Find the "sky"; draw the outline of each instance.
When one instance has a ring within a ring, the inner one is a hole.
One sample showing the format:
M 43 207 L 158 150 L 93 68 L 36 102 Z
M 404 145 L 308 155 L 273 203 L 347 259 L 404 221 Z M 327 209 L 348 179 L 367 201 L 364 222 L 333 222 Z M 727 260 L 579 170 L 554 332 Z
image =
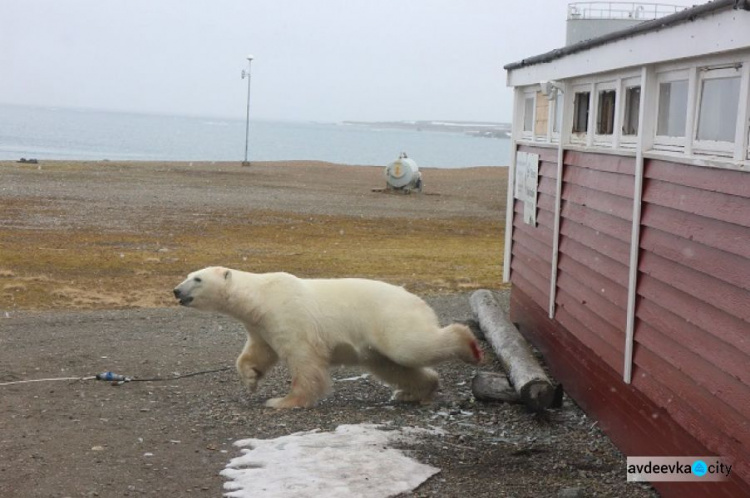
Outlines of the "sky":
M 421 120 L 510 121 L 512 112 L 511 91 L 506 87 L 503 65 L 565 45 L 566 0 L 33 0 L 1 0 L 0 9 L 0 103 L 52 107 L 70 107 L 158 114 L 245 118 L 248 80 L 241 80 L 241 71 L 248 68 L 247 56 L 251 54 L 251 119 L 323 122 Z M 687 5 L 697 2 L 670 0 Z

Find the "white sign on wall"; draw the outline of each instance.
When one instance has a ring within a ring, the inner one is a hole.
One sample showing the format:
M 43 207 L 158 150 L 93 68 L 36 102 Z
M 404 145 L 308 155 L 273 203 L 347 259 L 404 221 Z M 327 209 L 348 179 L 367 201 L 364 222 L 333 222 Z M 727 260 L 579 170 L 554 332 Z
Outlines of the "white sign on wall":
M 524 207 L 523 214 L 525 223 L 536 226 L 536 217 L 537 203 L 539 155 L 537 154 L 522 152 L 516 152 L 516 169 L 515 174 L 514 197 L 524 203 Z

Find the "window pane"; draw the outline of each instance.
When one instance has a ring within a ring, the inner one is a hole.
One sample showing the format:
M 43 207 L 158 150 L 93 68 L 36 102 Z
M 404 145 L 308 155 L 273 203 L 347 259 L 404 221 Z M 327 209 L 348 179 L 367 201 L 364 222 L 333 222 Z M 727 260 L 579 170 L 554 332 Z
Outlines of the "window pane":
M 555 101 L 555 111 L 553 127 L 553 133 L 559 133 L 561 129 L 562 121 L 563 99 L 563 95 L 561 91 L 557 91 Z
M 699 140 L 734 142 L 735 136 L 738 107 L 739 107 L 740 77 L 712 79 L 704 80 L 702 85 L 698 125 L 696 137 Z
M 574 105 L 574 118 L 572 131 L 575 133 L 587 133 L 589 106 L 590 92 L 579 92 L 575 94 Z
M 534 99 L 532 98 L 526 98 L 524 104 L 524 118 L 523 131 L 532 131 L 533 127 Z
M 688 80 L 681 80 L 660 84 L 659 92 L 659 102 L 657 131 L 657 135 L 675 137 L 684 137 L 685 133 L 687 106 Z
M 613 134 L 614 124 L 614 116 L 616 93 L 614 90 L 600 91 L 599 94 L 597 124 L 597 134 L 602 135 L 609 135 Z
M 637 135 L 638 131 L 639 110 L 640 104 L 640 97 L 641 91 L 640 87 L 632 87 L 626 89 L 625 98 L 625 109 L 623 127 L 623 135 Z

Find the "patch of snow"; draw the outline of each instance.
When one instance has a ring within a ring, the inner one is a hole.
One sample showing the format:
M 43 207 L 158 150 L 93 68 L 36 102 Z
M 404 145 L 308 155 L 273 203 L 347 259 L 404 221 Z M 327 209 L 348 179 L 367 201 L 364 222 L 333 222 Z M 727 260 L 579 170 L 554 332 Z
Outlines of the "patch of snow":
M 406 456 L 401 450 L 387 447 L 392 442 L 409 442 L 426 435 L 443 435 L 444 431 L 413 428 L 398 430 L 381 430 L 381 426 L 370 424 L 356 425 L 341 425 L 333 432 L 307 431 L 268 440 L 258 439 L 244 439 L 234 443 L 245 454 L 231 460 L 221 474 L 230 480 L 224 484 L 225 496 L 233 498 L 247 498 L 261 496 L 265 498 L 302 498 L 307 497 L 348 498 L 354 496 L 365 498 L 381 498 L 411 491 L 441 470 L 424 464 Z

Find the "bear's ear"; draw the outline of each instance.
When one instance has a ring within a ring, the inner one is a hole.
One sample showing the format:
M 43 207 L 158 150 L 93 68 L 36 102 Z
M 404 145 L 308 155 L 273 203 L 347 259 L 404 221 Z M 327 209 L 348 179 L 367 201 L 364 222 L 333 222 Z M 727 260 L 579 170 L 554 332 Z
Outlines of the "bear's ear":
M 224 279 L 227 280 L 231 279 L 231 271 L 227 269 L 224 273 Z

